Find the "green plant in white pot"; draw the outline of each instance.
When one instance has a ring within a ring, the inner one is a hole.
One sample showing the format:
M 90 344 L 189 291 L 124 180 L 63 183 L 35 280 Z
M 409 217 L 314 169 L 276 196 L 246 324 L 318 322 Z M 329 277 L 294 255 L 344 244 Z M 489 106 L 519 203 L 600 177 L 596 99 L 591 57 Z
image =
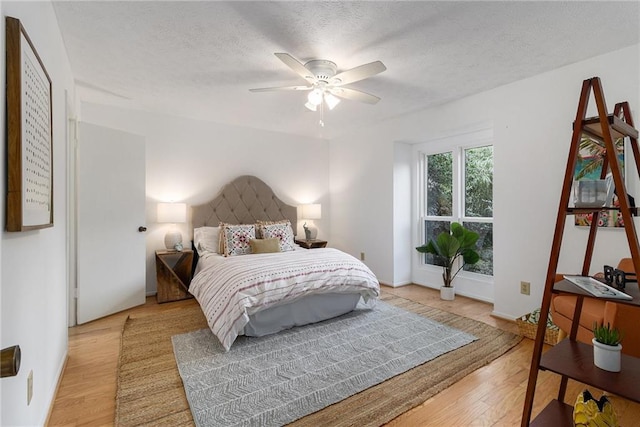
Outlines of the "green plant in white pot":
M 620 372 L 621 368 L 621 356 L 622 344 L 621 346 L 622 335 L 618 329 L 610 327 L 610 324 L 604 325 L 600 325 L 595 324 L 593 329 L 594 337 L 592 341 L 594 349 L 594 364 L 600 368 L 612 372 Z
M 476 243 L 479 238 L 479 234 L 464 227 L 457 222 L 453 222 L 449 231 L 443 231 L 437 236 L 435 240 L 431 239 L 425 244 L 416 248 L 417 252 L 431 254 L 437 257 L 443 264 L 443 286 L 441 289 L 441 298 L 451 300 L 454 296 L 453 281 L 459 272 L 466 265 L 471 265 L 475 264 L 481 259 L 476 249 Z M 462 259 L 462 261 L 455 272 L 457 259 Z

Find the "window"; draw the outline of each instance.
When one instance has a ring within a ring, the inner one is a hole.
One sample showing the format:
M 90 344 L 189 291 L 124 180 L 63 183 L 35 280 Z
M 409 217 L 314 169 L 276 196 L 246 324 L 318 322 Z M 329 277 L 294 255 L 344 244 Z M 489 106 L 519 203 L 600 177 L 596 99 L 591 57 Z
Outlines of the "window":
M 466 272 L 493 276 L 493 145 L 486 145 L 475 147 L 456 147 L 454 150 L 423 155 L 423 192 L 424 202 L 423 209 L 424 241 L 434 238 L 442 231 L 449 230 L 451 222 L 459 222 L 467 228 L 479 233 L 478 249 L 481 259 L 477 264 L 463 266 Z M 441 265 L 436 256 L 425 254 L 424 263 L 431 265 Z

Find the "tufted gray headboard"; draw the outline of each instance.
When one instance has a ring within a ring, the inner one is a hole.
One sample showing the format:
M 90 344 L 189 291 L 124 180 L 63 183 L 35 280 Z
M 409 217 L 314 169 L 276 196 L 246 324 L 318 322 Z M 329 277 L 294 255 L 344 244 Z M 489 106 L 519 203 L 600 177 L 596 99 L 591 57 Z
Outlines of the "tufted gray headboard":
M 192 222 L 193 228 L 204 226 L 217 226 L 221 221 L 233 224 L 251 224 L 259 220 L 275 221 L 286 219 L 290 220 L 295 233 L 297 229 L 297 207 L 286 204 L 276 196 L 270 187 L 258 178 L 248 175 L 237 178 L 225 185 L 213 200 L 202 205 L 192 206 Z

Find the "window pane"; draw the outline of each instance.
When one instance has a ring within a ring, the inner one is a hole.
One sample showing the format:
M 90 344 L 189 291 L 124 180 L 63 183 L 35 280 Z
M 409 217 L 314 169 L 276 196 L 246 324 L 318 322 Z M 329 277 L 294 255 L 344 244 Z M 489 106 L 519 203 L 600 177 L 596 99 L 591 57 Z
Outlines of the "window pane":
M 492 276 L 493 274 L 493 223 L 464 222 L 463 226 L 468 229 L 474 231 L 480 235 L 480 237 L 477 243 L 477 250 L 480 256 L 480 261 L 473 265 L 465 265 L 463 270 L 467 271 Z
M 443 231 L 448 232 L 450 229 L 450 221 L 433 221 L 425 220 L 425 243 L 429 242 L 431 239 L 435 240 L 438 235 Z M 427 264 L 439 266 L 444 266 L 444 262 L 438 257 L 434 255 L 430 254 L 425 254 L 425 263 Z
M 465 150 L 465 204 L 465 217 L 493 217 L 493 146 L 486 146 Z
M 431 155 L 426 155 L 426 186 L 427 190 L 426 199 L 426 216 L 452 216 L 452 193 L 453 183 L 452 179 L 453 161 L 453 157 L 451 152 Z

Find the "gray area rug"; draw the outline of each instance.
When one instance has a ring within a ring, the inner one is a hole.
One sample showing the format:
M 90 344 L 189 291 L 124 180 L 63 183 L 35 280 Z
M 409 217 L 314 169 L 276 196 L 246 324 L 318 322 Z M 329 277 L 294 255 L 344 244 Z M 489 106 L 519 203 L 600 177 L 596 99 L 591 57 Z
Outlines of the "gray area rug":
M 197 426 L 274 426 L 286 424 L 339 401 L 421 364 L 476 340 L 474 336 L 380 301 L 373 310 L 361 309 L 334 319 L 260 338 L 239 337 L 227 354 L 208 328 L 172 337 L 174 352 L 194 420 Z

